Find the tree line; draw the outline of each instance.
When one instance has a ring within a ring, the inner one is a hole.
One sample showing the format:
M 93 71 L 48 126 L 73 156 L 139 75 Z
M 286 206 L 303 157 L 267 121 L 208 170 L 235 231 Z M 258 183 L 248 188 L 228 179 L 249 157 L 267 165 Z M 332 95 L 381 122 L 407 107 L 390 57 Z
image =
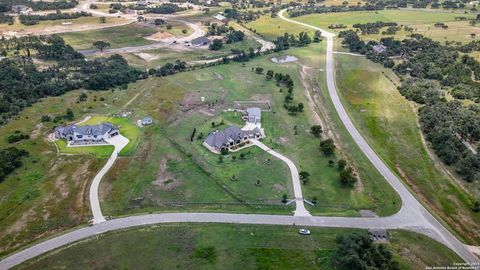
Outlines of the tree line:
M 50 20 L 57 20 L 74 19 L 82 17 L 85 17 L 92 16 L 92 14 L 82 11 L 83 12 L 66 13 L 62 13 L 59 11 L 57 12 L 44 15 L 20 15 L 19 18 L 20 22 L 25 25 L 33 25 L 37 24 L 41 21 Z
M 166 3 L 153 7 L 149 8 L 146 9 L 147 13 L 164 14 L 171 14 L 187 10 L 187 8 L 181 7 L 176 4 Z
M 87 61 L 82 54 L 78 53 L 70 46 L 65 44 L 64 40 L 58 35 L 50 36 L 29 36 L 0 42 L 1 50 L 15 50 L 16 54 L 22 56 L 6 58 L 0 61 L 0 124 L 4 124 L 13 116 L 17 114 L 24 108 L 33 104 L 43 97 L 52 96 L 57 96 L 69 91 L 82 88 L 96 90 L 105 90 L 117 86 L 125 85 L 147 76 L 143 71 L 130 67 L 125 59 L 119 55 L 114 55 L 104 58 L 97 58 Z M 35 66 L 31 60 L 32 55 L 45 60 L 56 60 L 55 64 L 47 68 L 40 70 Z
M 67 0 L 45 1 L 21 0 L 0 0 L 0 12 L 10 12 L 13 5 L 23 5 L 27 6 L 31 8 L 35 11 L 52 10 L 68 9 L 75 8 L 78 4 L 78 0 Z
M 410 38 L 399 41 L 392 38 L 383 38 L 379 41 L 387 48 L 382 52 L 375 52 L 372 47 L 379 44 L 375 41 L 363 42 L 354 31 L 349 30 L 341 32 L 339 36 L 343 38 L 342 43 L 352 51 L 364 54 L 372 61 L 381 63 L 385 66 L 393 69 L 397 75 L 404 79 L 402 85 L 398 88 L 400 93 L 408 99 L 424 106 L 419 110 L 421 128 L 427 140 L 436 154 L 445 164 L 450 166 L 465 180 L 471 182 L 480 178 L 480 158 L 478 146 L 480 138 L 480 63 L 471 56 L 461 53 L 476 50 L 479 43 L 474 42 L 464 45 L 444 45 L 431 39 L 418 34 L 412 34 Z M 475 102 L 469 105 L 464 105 L 456 99 L 469 99 Z M 398 57 L 403 60 L 396 65 L 390 57 Z M 450 93 L 454 100 L 448 101 L 445 97 L 446 92 Z
M 312 43 L 312 39 L 308 34 L 307 32 L 301 32 L 296 36 L 292 34 L 286 33 L 282 36 L 277 37 L 273 42 L 275 46 L 274 51 L 279 52 L 277 51 L 287 50 L 291 47 L 302 47 L 307 46 Z M 313 42 L 316 42 L 315 43 L 319 42 L 323 39 L 321 35 L 321 32 L 317 30 L 314 35 Z
M 20 167 L 23 165 L 22 158 L 29 155 L 27 151 L 15 148 L 16 147 L 9 147 L 4 149 L 0 149 L 0 183 L 4 181 L 7 176 L 12 173 L 15 169 Z

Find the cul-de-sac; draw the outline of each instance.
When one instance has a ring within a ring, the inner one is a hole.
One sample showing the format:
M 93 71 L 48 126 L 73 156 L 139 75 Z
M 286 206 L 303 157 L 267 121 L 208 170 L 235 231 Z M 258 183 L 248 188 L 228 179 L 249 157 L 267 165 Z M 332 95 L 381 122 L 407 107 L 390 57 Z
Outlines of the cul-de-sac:
M 0 0 L 0 269 L 323 269 L 327 270 L 480 269 L 480 39 L 480 2 L 463 0 L 17 0 Z

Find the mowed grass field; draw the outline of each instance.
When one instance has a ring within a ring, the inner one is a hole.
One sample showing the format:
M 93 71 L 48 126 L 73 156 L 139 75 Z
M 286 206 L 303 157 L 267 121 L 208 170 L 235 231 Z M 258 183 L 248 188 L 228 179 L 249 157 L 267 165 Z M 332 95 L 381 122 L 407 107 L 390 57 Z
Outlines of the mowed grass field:
M 59 35 L 64 39 L 66 43 L 78 50 L 94 49 L 92 43 L 99 40 L 105 41 L 111 44 L 110 48 L 117 48 L 131 46 L 138 46 L 150 44 L 156 42 L 145 38 L 159 32 L 166 32 L 174 36 L 180 37 L 189 35 L 192 33 L 192 29 L 183 23 L 171 21 L 167 21 L 166 25 L 156 26 L 148 24 L 134 22 L 124 25 L 106 28 L 75 32 L 63 33 Z M 171 30 L 166 28 L 167 24 L 172 26 Z M 181 32 L 184 30 L 188 31 L 185 33 Z
M 101 123 L 108 122 L 113 124 L 118 127 L 122 135 L 129 139 L 129 142 L 125 148 L 118 154 L 123 155 L 128 155 L 132 153 L 139 142 L 141 134 L 140 128 L 135 124 L 130 119 L 122 117 L 95 116 L 79 125 L 97 125 Z
M 421 34 L 441 42 L 448 40 L 453 41 L 468 42 L 472 39 L 466 36 L 472 33 L 480 36 L 480 30 L 476 27 L 470 26 L 468 20 L 464 21 L 458 21 L 454 18 L 461 16 L 471 19 L 475 18 L 475 14 L 463 14 L 444 12 L 432 12 L 416 10 L 382 10 L 380 11 L 368 11 L 344 12 L 306 15 L 293 18 L 295 20 L 317 26 L 331 32 L 338 33 L 344 29 L 329 29 L 328 26 L 334 24 L 343 24 L 347 26 L 347 29 L 353 29 L 352 25 L 358 23 L 365 23 L 381 21 L 386 22 L 396 22 L 400 25 L 405 25 L 413 28 L 415 33 Z M 245 26 L 249 28 L 254 29 L 261 35 L 266 38 L 272 40 L 286 32 L 293 34 L 297 34 L 303 31 L 307 32 L 312 36 L 314 32 L 312 29 L 302 26 L 287 22 L 279 18 L 273 18 L 269 15 L 265 15 L 255 21 L 247 23 Z M 376 34 L 360 36 L 366 40 L 378 40 L 389 35 Z M 396 33 L 395 38 L 402 39 L 407 37 L 412 33 L 402 30 Z M 433 26 L 435 22 L 442 22 L 449 26 L 447 30 Z M 387 28 L 383 28 L 380 33 L 386 29 Z
M 154 42 L 146 39 L 143 37 L 149 36 L 157 32 L 156 28 L 146 26 L 136 23 L 131 23 L 126 25 L 107 28 L 76 32 L 64 33 L 59 35 L 65 40 L 65 42 L 77 50 L 94 49 L 92 43 L 96 41 L 101 40 L 111 43 L 111 48 L 115 48 L 127 46 L 134 46 L 150 44 Z
M 109 233 L 79 242 L 23 264 L 15 269 L 84 269 L 88 268 L 103 269 L 107 268 L 138 269 L 283 269 L 335 269 L 331 261 L 337 246 L 335 239 L 338 235 L 355 232 L 366 235 L 365 230 L 341 229 L 309 228 L 313 234 L 309 236 L 298 235 L 298 227 L 284 226 L 236 225 L 222 224 L 164 224 Z M 392 253 L 395 260 L 399 262 L 401 269 L 423 269 L 427 266 L 446 266 L 461 261 L 452 251 L 427 237 L 402 231 L 390 231 L 391 243 L 385 245 Z
M 420 199 L 425 202 L 462 237 L 466 242 L 478 244 L 480 240 L 480 216 L 470 210 L 471 196 L 449 178 L 430 157 L 422 142 L 420 131 L 417 125 L 416 108 L 398 93 L 392 81 L 398 80 L 392 72 L 364 58 L 346 55 L 336 55 L 337 73 L 337 85 L 344 105 L 357 126 L 370 144 L 388 164 L 410 187 Z M 467 189 L 475 189 L 479 187 L 467 186 Z
M 348 29 L 353 29 L 352 25 L 358 23 L 368 23 L 380 21 L 385 22 L 395 22 L 399 25 L 403 25 L 408 26 L 414 29 L 413 33 L 418 33 L 438 41 L 444 41 L 448 40 L 453 41 L 468 42 L 472 40 L 466 37 L 471 33 L 479 34 L 480 32 L 476 27 L 470 26 L 468 20 L 464 21 L 458 21 L 454 19 L 461 16 L 471 20 L 475 18 L 475 14 L 463 14 L 444 12 L 435 12 L 412 10 L 382 10 L 380 11 L 371 11 L 345 12 L 322 14 L 312 14 L 293 18 L 295 20 L 314 25 L 322 28 L 330 32 L 339 32 L 346 29 L 328 29 L 328 26 L 334 24 L 342 24 L 347 25 Z M 363 35 L 362 39 L 371 40 L 369 39 L 378 40 L 389 35 L 374 34 L 376 35 Z M 394 37 L 401 39 L 406 38 L 411 33 L 401 30 Z M 448 25 L 448 29 L 437 28 L 433 25 L 438 22 L 442 22 Z M 380 33 L 386 29 L 387 28 L 383 28 Z
M 255 30 L 256 33 L 269 40 L 275 40 L 277 36 L 282 36 L 286 33 L 293 34 L 298 34 L 301 32 L 307 32 L 312 38 L 315 31 L 310 28 L 288 22 L 282 19 L 277 17 L 272 19 L 270 15 L 265 15 L 254 21 L 246 23 L 245 26 L 249 29 Z

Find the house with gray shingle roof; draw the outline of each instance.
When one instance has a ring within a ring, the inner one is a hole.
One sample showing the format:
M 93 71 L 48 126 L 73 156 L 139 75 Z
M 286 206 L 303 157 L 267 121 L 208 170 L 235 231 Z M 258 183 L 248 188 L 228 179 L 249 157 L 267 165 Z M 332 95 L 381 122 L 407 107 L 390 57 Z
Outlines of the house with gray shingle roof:
M 220 153 L 223 149 L 234 150 L 248 143 L 250 139 L 258 139 L 262 137 L 262 133 L 260 129 L 256 128 L 252 130 L 242 130 L 236 126 L 233 125 L 222 131 L 217 130 L 209 134 L 205 140 L 203 144 L 206 147 L 211 151 L 216 153 Z
M 117 127 L 110 123 L 102 123 L 98 125 L 87 125 L 83 126 L 71 125 L 60 126 L 55 128 L 55 137 L 58 139 L 65 139 L 69 144 L 86 143 L 102 143 L 107 139 L 119 135 L 119 131 Z

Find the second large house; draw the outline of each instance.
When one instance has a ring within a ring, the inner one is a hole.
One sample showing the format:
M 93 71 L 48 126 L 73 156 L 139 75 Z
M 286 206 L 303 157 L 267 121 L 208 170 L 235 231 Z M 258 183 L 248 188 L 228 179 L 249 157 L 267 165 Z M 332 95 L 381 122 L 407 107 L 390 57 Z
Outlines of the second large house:
M 102 123 L 98 125 L 88 125 L 82 126 L 72 125 L 60 126 L 55 129 L 55 137 L 58 139 L 64 139 L 70 144 L 102 143 L 107 139 L 119 135 L 119 131 L 117 127 L 110 123 Z
M 206 148 L 215 153 L 221 153 L 225 150 L 231 151 L 235 151 L 249 145 L 251 139 L 260 139 L 264 137 L 264 133 L 261 127 L 261 108 L 248 108 L 245 112 L 244 120 L 246 120 L 246 124 L 241 130 L 239 127 L 232 125 L 221 131 L 217 130 L 210 133 L 205 140 L 203 144 Z

